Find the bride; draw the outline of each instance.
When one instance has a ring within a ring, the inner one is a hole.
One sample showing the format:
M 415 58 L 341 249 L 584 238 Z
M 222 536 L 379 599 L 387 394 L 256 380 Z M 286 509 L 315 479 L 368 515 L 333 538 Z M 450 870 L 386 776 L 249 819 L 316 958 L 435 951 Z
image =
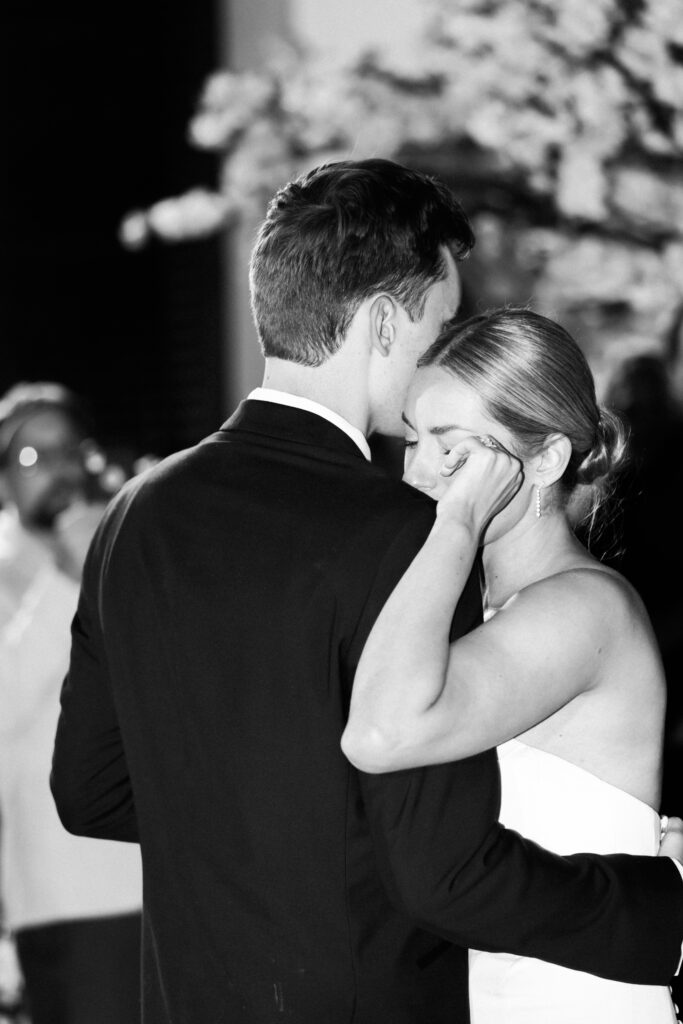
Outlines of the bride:
M 657 854 L 660 840 L 659 806 L 665 684 L 659 655 L 642 602 L 625 579 L 593 558 L 571 527 L 580 511 L 593 520 L 624 456 L 625 436 L 619 420 L 597 406 L 592 375 L 578 346 L 559 325 L 526 309 L 504 309 L 447 327 L 421 360 L 407 397 L 405 480 L 438 501 L 436 522 L 427 541 L 392 594 L 374 626 L 357 671 L 343 749 L 354 765 L 369 773 L 461 759 L 498 745 L 502 782 L 501 822 L 556 852 Z M 546 1024 L 662 1024 L 676 1020 L 669 989 L 609 981 L 539 961 L 504 954 L 470 951 L 471 1024 L 542 1022 Z M 481 546 L 484 623 L 452 644 L 448 643 L 452 614 Z

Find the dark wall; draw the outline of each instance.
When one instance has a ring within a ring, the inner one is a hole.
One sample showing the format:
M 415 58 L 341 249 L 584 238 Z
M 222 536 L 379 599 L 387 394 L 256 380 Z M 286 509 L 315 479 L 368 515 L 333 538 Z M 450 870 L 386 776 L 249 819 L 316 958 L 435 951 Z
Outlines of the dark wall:
M 0 5 L 3 123 L 0 243 L 5 269 L 0 277 L 1 338 L 0 392 L 19 379 L 54 379 L 68 384 L 92 401 L 103 442 L 161 454 L 189 444 L 217 427 L 222 415 L 219 242 L 215 240 L 170 247 L 158 244 L 135 254 L 122 249 L 117 239 L 118 224 L 126 212 L 200 183 L 214 184 L 214 161 L 187 146 L 186 127 L 205 76 L 219 64 L 214 4 L 195 0 L 119 0 L 115 3 L 53 3 L 48 0 L 6 0 Z

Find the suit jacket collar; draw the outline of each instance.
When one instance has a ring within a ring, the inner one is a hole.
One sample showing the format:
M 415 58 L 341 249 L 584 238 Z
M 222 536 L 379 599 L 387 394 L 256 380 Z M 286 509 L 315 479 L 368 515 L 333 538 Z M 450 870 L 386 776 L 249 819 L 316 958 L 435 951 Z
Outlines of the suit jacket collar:
M 365 463 L 365 457 L 351 437 L 331 422 L 311 412 L 293 407 L 274 403 L 248 399 L 241 402 L 236 411 L 221 427 L 221 433 L 233 431 L 250 433 L 274 440 L 301 444 L 321 449 L 326 449 L 358 459 Z
M 255 389 L 246 396 L 246 400 L 268 401 L 301 409 L 318 415 L 328 420 L 345 432 L 352 438 L 368 460 L 371 461 L 371 451 L 367 440 L 361 431 L 333 409 L 309 398 L 280 390 L 261 386 Z

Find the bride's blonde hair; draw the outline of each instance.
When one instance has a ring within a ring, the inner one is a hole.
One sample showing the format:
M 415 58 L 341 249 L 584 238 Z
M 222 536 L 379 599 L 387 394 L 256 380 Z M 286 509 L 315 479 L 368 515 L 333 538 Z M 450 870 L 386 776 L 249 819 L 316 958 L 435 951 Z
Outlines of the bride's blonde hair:
M 573 451 L 563 476 L 556 486 L 556 496 L 576 526 L 583 524 L 591 532 L 605 503 L 613 495 L 615 479 L 627 460 L 627 430 L 617 415 L 597 403 L 593 376 L 584 354 L 569 333 L 556 322 L 526 308 L 503 308 L 478 315 L 460 323 L 451 321 L 419 361 L 418 366 L 438 366 L 452 373 L 477 392 L 488 414 L 513 434 L 519 446 L 515 454 L 524 460 L 541 451 L 550 434 L 560 433 L 569 439 Z

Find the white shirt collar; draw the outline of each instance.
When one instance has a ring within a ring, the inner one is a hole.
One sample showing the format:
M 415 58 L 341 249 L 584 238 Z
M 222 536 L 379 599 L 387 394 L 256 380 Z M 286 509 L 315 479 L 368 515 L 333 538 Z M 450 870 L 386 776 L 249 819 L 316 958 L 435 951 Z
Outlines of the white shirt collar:
M 315 414 L 327 420 L 345 433 L 352 439 L 367 460 L 371 462 L 371 451 L 367 440 L 361 430 L 351 424 L 344 418 L 336 412 L 317 402 L 307 398 L 270 388 L 259 387 L 249 392 L 248 400 L 266 401 L 299 409 Z

